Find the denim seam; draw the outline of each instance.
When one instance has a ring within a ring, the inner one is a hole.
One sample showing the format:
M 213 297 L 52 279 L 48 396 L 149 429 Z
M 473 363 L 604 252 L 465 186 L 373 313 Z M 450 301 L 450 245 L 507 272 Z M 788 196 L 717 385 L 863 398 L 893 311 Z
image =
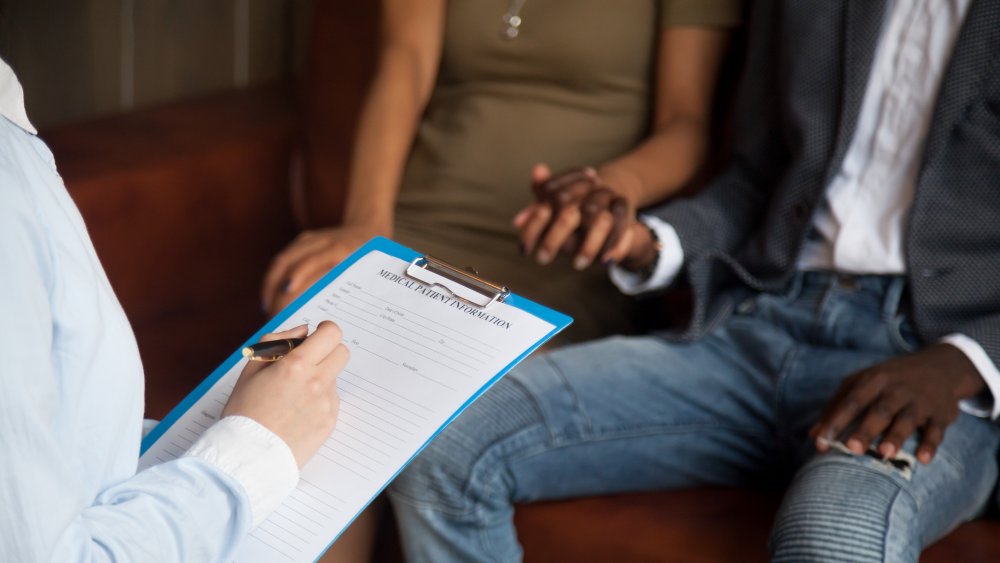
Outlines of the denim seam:
M 780 422 L 785 418 L 786 410 L 785 393 L 790 376 L 789 370 L 793 362 L 798 359 L 800 352 L 798 346 L 792 346 L 786 354 L 782 361 L 778 371 L 778 380 L 775 386 L 774 396 L 775 404 L 775 420 Z M 782 430 L 777 430 L 777 438 L 782 441 L 787 439 Z M 776 428 L 783 429 L 785 425 L 778 423 Z
M 569 383 L 569 380 L 556 362 L 551 359 L 547 354 L 543 357 L 560 379 L 564 387 L 572 398 L 575 410 L 582 417 L 585 422 L 587 430 L 592 430 L 593 426 L 590 418 L 584 410 L 577 394 Z M 528 392 L 529 397 L 534 401 L 536 406 L 541 414 L 545 427 L 549 430 L 550 438 L 555 439 L 554 435 L 548 424 L 546 412 L 533 393 Z
M 893 514 L 897 508 L 900 497 L 905 494 L 914 502 L 914 507 L 919 511 L 919 505 L 911 494 L 902 487 L 898 487 L 896 493 L 891 501 L 885 514 L 884 532 L 882 540 L 882 559 L 884 563 L 887 559 L 888 554 L 887 549 L 889 542 L 889 537 L 892 530 L 891 524 Z

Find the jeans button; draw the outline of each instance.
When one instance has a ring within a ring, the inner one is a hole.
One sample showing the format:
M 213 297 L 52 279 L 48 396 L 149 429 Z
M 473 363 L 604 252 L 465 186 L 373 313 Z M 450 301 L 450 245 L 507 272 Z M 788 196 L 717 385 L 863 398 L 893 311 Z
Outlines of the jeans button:
M 754 298 L 747 298 L 739 303 L 736 309 L 737 313 L 743 315 L 753 313 L 756 307 Z

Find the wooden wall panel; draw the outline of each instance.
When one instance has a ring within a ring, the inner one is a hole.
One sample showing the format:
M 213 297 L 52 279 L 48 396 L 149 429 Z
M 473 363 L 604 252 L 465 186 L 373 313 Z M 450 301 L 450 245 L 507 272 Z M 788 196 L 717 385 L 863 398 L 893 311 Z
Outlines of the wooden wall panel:
M 167 101 L 232 88 L 234 84 L 234 5 L 233 1 L 177 0 L 134 0 L 135 106 L 140 107 L 153 105 Z
M 139 109 L 228 89 L 249 87 L 292 76 L 306 36 L 302 31 L 311 14 L 312 0 L 0 0 L 0 54 L 15 70 L 25 88 L 29 116 L 42 129 L 79 120 Z
M 290 74 L 292 69 L 294 32 L 292 19 L 293 3 L 286 0 L 245 0 L 248 14 L 247 45 L 247 55 L 249 70 L 248 85 L 265 83 Z
M 0 34 L 3 38 L 3 57 L 15 70 L 26 93 L 26 103 L 29 114 L 37 127 L 118 111 L 120 102 L 119 74 L 120 70 L 119 0 L 5 0 Z

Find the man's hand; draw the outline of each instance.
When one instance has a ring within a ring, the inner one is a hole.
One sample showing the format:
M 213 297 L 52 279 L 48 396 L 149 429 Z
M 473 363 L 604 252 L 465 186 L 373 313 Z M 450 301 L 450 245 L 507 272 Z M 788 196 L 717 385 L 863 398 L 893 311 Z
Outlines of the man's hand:
M 549 264 L 560 251 L 574 256 L 573 266 L 581 271 L 599 258 L 602 263 L 620 263 L 640 253 L 637 245 L 649 231 L 636 220 L 634 198 L 624 186 L 629 182 L 621 178 L 619 187 L 612 187 L 598 171 L 590 167 L 575 168 L 553 176 L 546 165 L 537 165 L 532 173 L 532 188 L 536 201 L 517 214 L 512 222 L 519 230 L 524 252 L 529 255 L 534 254 L 539 264 Z
M 379 229 L 373 225 L 345 226 L 308 231 L 302 233 L 273 259 L 266 274 L 262 288 L 262 306 L 268 314 L 274 315 L 286 306 L 331 269 L 371 238 L 378 235 L 389 236 L 388 229 Z
M 288 444 L 300 468 L 310 459 L 333 431 L 339 409 L 339 399 L 336 389 L 336 378 L 348 360 L 349 352 L 341 342 L 342 334 L 336 324 L 324 320 L 306 340 L 280 360 L 270 363 L 252 362 L 244 369 L 223 411 L 223 416 L 236 415 L 249 417 L 272 431 Z M 306 337 L 306 326 L 267 336 L 261 339 L 265 341 L 283 338 Z
M 957 348 L 949 344 L 938 343 L 912 354 L 892 359 L 859 372 L 846 379 L 824 409 L 820 419 L 810 432 L 820 452 L 828 451 L 826 440 L 838 440 L 853 425 L 844 442 L 852 452 L 859 455 L 864 453 L 878 436 L 883 436 L 878 451 L 886 458 L 894 457 L 907 439 L 917 431 L 921 435 L 916 457 L 924 464 L 930 463 L 943 439 L 946 428 L 958 417 L 960 400 L 974 396 L 984 389 L 985 383 L 972 362 Z

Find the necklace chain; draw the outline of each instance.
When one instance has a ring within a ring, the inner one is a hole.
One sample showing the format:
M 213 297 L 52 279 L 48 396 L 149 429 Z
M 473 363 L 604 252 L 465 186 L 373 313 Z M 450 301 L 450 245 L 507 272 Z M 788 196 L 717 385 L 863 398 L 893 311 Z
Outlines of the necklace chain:
M 520 28 L 523 23 L 523 19 L 520 14 L 523 7 L 527 0 L 508 0 L 508 8 L 501 18 L 504 25 L 501 31 L 501 38 L 508 40 L 515 40 L 520 34 Z

